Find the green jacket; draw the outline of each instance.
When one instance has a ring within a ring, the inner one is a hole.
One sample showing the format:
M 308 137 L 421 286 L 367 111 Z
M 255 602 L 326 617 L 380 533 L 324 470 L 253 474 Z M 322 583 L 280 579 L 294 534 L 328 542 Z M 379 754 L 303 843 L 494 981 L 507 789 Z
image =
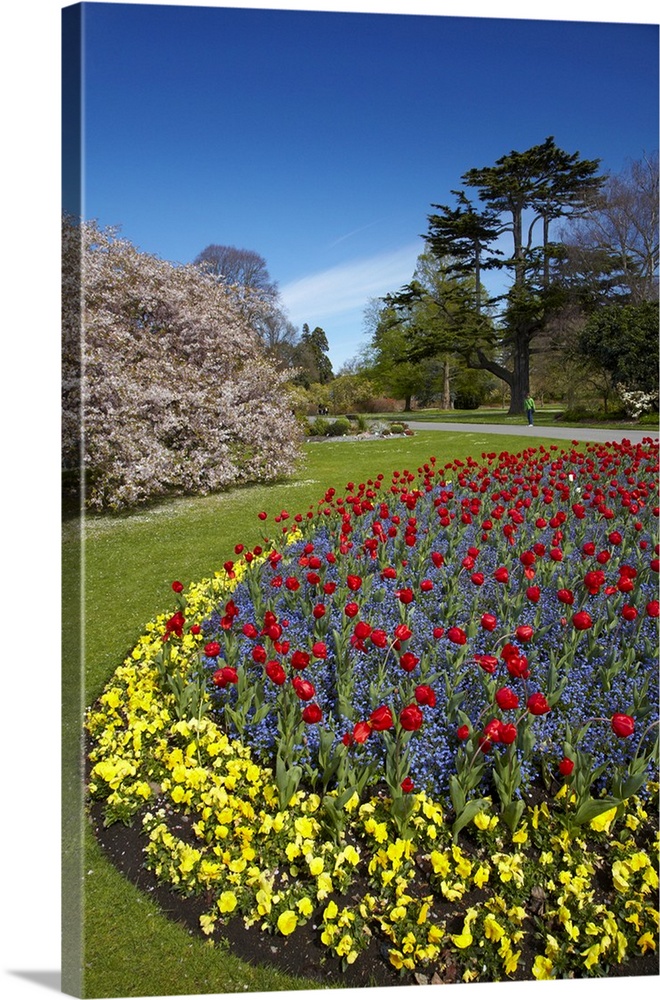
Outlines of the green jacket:
M 535 410 L 535 404 L 533 399 L 529 396 L 524 400 L 524 405 L 526 410 Z

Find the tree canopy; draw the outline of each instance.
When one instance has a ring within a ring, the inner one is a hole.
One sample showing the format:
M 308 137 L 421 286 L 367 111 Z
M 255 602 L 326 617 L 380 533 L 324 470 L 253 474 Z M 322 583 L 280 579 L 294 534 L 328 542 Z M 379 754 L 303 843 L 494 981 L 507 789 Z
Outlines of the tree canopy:
M 85 501 L 94 509 L 119 508 L 173 493 L 207 492 L 245 481 L 267 481 L 294 470 L 300 434 L 288 400 L 286 377 L 267 358 L 258 335 L 225 287 L 193 265 L 177 266 L 141 252 L 112 230 L 101 230 L 93 223 L 76 224 L 66 219 L 63 229 L 63 455 L 65 466 L 83 469 Z M 82 275 L 82 300 L 77 293 Z
M 569 218 L 582 211 L 604 180 L 597 175 L 599 160 L 580 159 L 579 153 L 568 153 L 558 147 L 552 136 L 522 152 L 514 150 L 495 161 L 494 165 L 470 169 L 461 177 L 466 187 L 475 189 L 480 203 L 475 206 L 463 190 L 455 191 L 456 207 L 434 206 L 441 211 L 429 216 L 429 229 L 425 237 L 430 251 L 445 261 L 450 273 L 474 276 L 474 307 L 480 317 L 485 307 L 503 301 L 495 339 L 484 344 L 482 323 L 472 323 L 462 331 L 459 348 L 471 367 L 487 370 L 509 384 L 511 396 L 510 413 L 521 413 L 530 375 L 530 353 L 532 341 L 543 329 L 550 313 L 559 306 L 558 293 L 552 279 L 551 264 L 559 249 L 551 240 L 551 224 L 562 218 Z M 508 275 L 509 287 L 500 295 L 483 297 L 481 280 L 483 272 L 496 269 Z M 503 241 L 508 240 L 509 254 L 500 249 Z

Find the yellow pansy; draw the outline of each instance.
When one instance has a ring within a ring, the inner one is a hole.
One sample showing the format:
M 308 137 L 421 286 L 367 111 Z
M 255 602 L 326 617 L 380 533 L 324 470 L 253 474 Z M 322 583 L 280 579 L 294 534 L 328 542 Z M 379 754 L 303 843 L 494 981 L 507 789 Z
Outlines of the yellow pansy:
M 447 875 L 450 869 L 450 863 L 446 854 L 437 851 L 433 851 L 430 856 L 429 860 L 433 868 L 434 873 L 442 877 Z
M 323 899 L 333 891 L 333 884 L 330 876 L 326 873 L 321 873 L 317 879 L 317 897 L 320 901 Z
M 202 932 L 207 935 L 212 934 L 215 927 L 216 921 L 216 917 L 205 914 L 200 916 L 199 920 Z
M 299 846 L 295 843 L 289 842 L 286 846 L 285 851 L 287 858 L 290 862 L 298 858 L 301 854 L 301 850 Z
M 296 903 L 297 907 L 299 911 L 303 916 L 308 917 L 312 914 L 314 908 L 309 898 L 308 897 L 304 897 Z
M 294 825 L 296 832 L 302 837 L 306 839 L 313 837 L 315 831 L 314 822 L 308 817 L 304 816 L 296 818 Z
M 552 974 L 553 968 L 553 964 L 551 960 L 545 956 L 537 955 L 535 958 L 532 968 L 532 974 L 536 980 L 550 980 L 554 978 Z
M 465 929 L 460 935 L 451 935 L 451 939 L 456 946 L 461 949 L 468 948 L 473 942 L 473 936 L 469 928 L 466 932 Z
M 466 890 L 466 887 L 464 883 L 458 882 L 451 884 L 444 880 L 443 880 L 440 885 L 441 890 L 446 899 L 450 901 L 455 901 L 462 898 Z
M 354 792 L 344 805 L 344 810 L 349 813 L 353 812 L 359 804 L 359 797 L 357 793 L 358 792 Z
M 497 943 L 504 936 L 504 930 L 492 914 L 487 914 L 484 920 L 484 934 L 487 939 Z
M 506 975 L 511 975 L 516 972 L 521 955 L 521 951 L 515 952 L 516 953 L 508 951 L 507 954 L 502 956 L 504 959 L 504 971 Z
M 335 901 L 331 900 L 327 905 L 323 913 L 323 917 L 324 921 L 333 920 L 337 917 L 338 912 L 338 908 Z
M 642 949 L 642 954 L 645 954 L 647 950 L 651 949 L 655 952 L 656 948 L 656 942 L 652 935 L 648 931 L 643 934 L 640 937 L 637 941 L 637 945 Z
M 221 913 L 228 913 L 233 911 L 237 907 L 238 903 L 237 897 L 230 889 L 222 893 L 218 901 L 218 907 Z
M 484 811 L 480 811 L 474 816 L 473 821 L 474 825 L 479 829 L 483 831 L 487 830 L 489 826 L 490 822 L 490 818 L 488 814 Z
M 528 837 L 527 824 L 523 823 L 521 827 L 515 831 L 512 837 L 512 842 L 519 844 L 525 843 L 528 841 Z
M 648 884 L 651 888 L 656 889 L 658 888 L 658 875 L 655 869 L 649 865 L 645 870 L 642 877 L 643 877 L 644 882 Z
M 616 816 L 617 808 L 616 806 L 593 818 L 590 823 L 590 828 L 598 832 L 609 832 L 610 827 Z
M 277 922 L 277 927 L 281 934 L 286 936 L 291 934 L 297 926 L 298 922 L 298 915 L 292 910 L 285 910 L 279 915 Z
M 487 865 L 480 865 L 473 877 L 473 881 L 478 888 L 481 888 L 489 881 L 490 869 Z
M 630 887 L 628 879 L 630 875 L 630 871 L 627 864 L 621 861 L 615 861 L 612 867 L 612 878 L 614 886 L 620 892 L 627 892 Z
M 318 876 L 324 869 L 324 862 L 323 858 L 319 857 L 311 857 L 310 859 L 308 855 L 308 862 L 310 873 L 314 876 Z
M 272 907 L 270 890 L 261 887 L 257 892 L 255 897 L 257 905 L 257 910 L 260 916 L 264 916 L 270 913 Z

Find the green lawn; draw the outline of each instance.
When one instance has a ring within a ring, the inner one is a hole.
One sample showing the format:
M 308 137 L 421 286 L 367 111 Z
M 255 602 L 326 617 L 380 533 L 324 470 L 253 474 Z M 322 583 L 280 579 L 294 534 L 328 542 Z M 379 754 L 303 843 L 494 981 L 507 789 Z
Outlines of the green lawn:
M 483 408 L 476 410 L 443 410 L 435 408 L 405 412 L 370 415 L 371 417 L 391 421 L 403 421 L 414 426 L 415 422 L 434 421 L 446 423 L 467 423 L 509 425 L 515 426 L 527 424 L 525 415 L 509 416 L 506 408 Z M 646 426 L 652 430 L 657 429 L 658 423 L 657 414 L 648 415 L 640 421 L 624 421 L 620 420 L 600 421 L 591 420 L 587 423 L 577 422 L 575 426 L 590 426 L 608 429 L 619 429 L 623 427 L 642 429 Z M 570 422 L 560 421 L 556 418 L 562 413 L 564 408 L 559 406 L 549 406 L 536 408 L 534 420 L 537 426 L 549 427 L 554 426 L 571 426 Z
M 76 773 L 80 726 L 80 705 L 90 705 L 153 617 L 173 607 L 170 585 L 175 578 L 186 584 L 210 575 L 233 555 L 234 545 L 239 541 L 251 546 L 260 542 L 264 529 L 257 512 L 305 512 L 331 486 L 342 492 L 349 481 L 364 482 L 381 472 L 388 478 L 394 468 L 415 470 L 435 454 L 438 464 L 471 455 L 478 460 L 484 451 L 516 452 L 542 442 L 534 439 L 463 432 L 457 434 L 423 431 L 410 438 L 370 441 L 341 440 L 307 444 L 298 474 L 275 485 L 247 487 L 208 497 L 174 500 L 125 516 L 93 516 L 86 519 L 83 546 L 75 520 L 65 522 L 63 535 L 64 639 L 63 663 L 64 843 L 65 900 L 73 917 L 64 920 L 64 945 L 72 971 L 64 977 L 63 988 L 91 997 L 142 996 L 183 993 L 222 993 L 316 988 L 314 984 L 288 977 L 271 969 L 251 967 L 164 919 L 147 897 L 125 881 L 103 855 L 88 831 L 79 827 L 80 793 Z M 84 877 L 84 931 L 82 942 L 76 932 L 79 878 Z M 85 675 L 83 687 L 77 666 L 84 647 Z M 81 565 L 84 578 L 82 601 L 78 582 Z M 79 983 L 76 969 L 79 960 L 85 974 Z M 564 446 L 565 442 L 544 439 L 542 444 Z M 80 610 L 85 618 L 79 630 Z

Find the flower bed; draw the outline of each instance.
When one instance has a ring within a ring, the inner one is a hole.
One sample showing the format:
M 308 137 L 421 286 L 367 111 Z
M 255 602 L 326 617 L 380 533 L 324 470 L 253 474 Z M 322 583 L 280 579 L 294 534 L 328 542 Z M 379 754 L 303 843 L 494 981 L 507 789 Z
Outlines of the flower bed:
M 657 442 L 642 444 L 530 449 L 418 469 L 347 486 L 341 496 L 331 489 L 305 514 L 258 515 L 273 531 L 250 550 L 241 545 L 214 578 L 188 587 L 172 584 L 178 607 L 152 623 L 88 715 L 91 796 L 104 801 L 106 823 L 142 821 L 145 864 L 175 891 L 209 900 L 199 928 L 212 938 L 237 914 L 250 926 L 286 936 L 313 930 L 330 955 L 350 967 L 374 940 L 385 942 L 389 965 L 424 982 L 602 975 L 657 949 L 658 541 Z M 184 834 L 172 818 L 188 816 Z

